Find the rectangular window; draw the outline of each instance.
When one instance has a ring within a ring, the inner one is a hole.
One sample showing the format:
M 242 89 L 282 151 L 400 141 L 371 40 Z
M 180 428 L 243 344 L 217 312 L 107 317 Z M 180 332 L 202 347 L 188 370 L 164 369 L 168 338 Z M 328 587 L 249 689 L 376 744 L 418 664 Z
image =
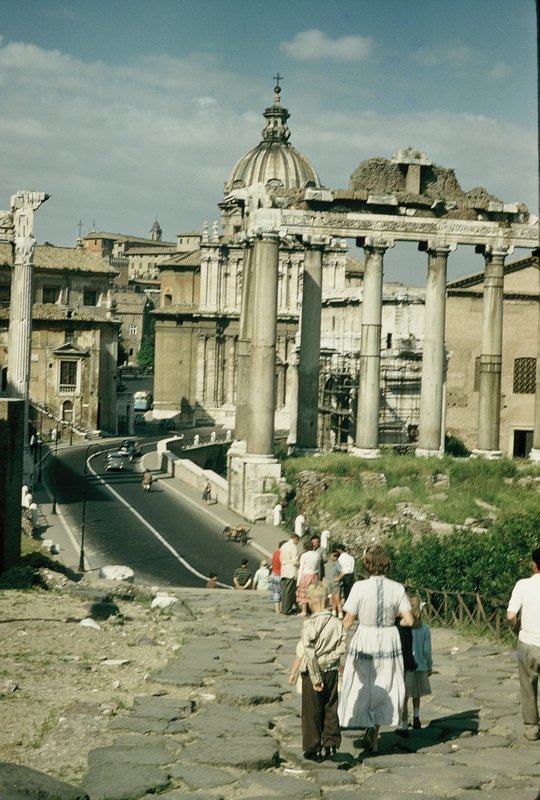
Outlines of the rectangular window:
M 532 357 L 523 357 L 514 359 L 513 392 L 518 393 L 534 394 L 536 386 L 536 359 Z
M 0 304 L 9 304 L 10 300 L 10 287 L 9 283 L 4 285 L 0 285 Z
M 135 325 L 131 325 L 129 328 L 129 334 L 132 335 L 136 335 L 138 330 L 138 327 Z
M 83 296 L 83 304 L 86 306 L 96 306 L 97 294 L 96 290 L 84 289 Z
M 58 300 L 60 291 L 59 287 L 43 287 L 43 304 L 56 304 Z
M 60 392 L 66 392 L 71 393 L 76 391 L 77 381 L 77 361 L 62 360 L 60 363 Z

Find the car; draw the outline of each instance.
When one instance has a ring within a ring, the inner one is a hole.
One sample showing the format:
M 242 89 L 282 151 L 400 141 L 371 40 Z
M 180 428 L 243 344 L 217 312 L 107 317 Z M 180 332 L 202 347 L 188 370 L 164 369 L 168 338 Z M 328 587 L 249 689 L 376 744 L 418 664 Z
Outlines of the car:
M 129 457 L 130 462 L 134 458 L 142 455 L 142 451 L 139 444 L 136 440 L 126 439 L 121 442 L 118 452 L 125 457 Z
M 160 430 L 164 430 L 168 431 L 177 429 L 174 421 L 171 417 L 166 419 L 160 419 L 158 426 Z
M 112 452 L 107 456 L 106 471 L 123 471 L 124 467 L 124 463 L 125 455 L 119 452 Z

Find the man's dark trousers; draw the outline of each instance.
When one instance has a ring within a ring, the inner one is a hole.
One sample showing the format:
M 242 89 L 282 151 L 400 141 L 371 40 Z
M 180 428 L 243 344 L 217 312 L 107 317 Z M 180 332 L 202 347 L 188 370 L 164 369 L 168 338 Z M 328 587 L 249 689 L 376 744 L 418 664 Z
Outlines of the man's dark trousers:
M 297 582 L 295 578 L 282 578 L 281 581 L 282 592 L 281 607 L 282 614 L 288 614 L 292 613 L 296 605 L 296 594 Z
M 333 746 L 339 748 L 341 741 L 341 735 L 337 711 L 338 703 L 338 670 L 331 670 L 323 673 L 323 689 L 320 693 L 314 690 L 309 673 L 302 673 L 302 724 L 303 746 L 304 752 L 316 751 L 323 747 Z

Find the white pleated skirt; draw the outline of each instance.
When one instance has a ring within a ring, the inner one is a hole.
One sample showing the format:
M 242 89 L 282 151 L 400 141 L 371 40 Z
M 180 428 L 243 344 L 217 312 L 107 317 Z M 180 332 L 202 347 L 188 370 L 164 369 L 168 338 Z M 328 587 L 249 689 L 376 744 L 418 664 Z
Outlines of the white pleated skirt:
M 368 728 L 377 725 L 388 725 L 397 726 L 400 722 L 405 695 L 404 672 L 400 637 L 396 626 L 382 627 L 367 627 L 359 624 L 350 644 L 344 670 L 341 695 L 339 699 L 338 714 L 341 728 Z

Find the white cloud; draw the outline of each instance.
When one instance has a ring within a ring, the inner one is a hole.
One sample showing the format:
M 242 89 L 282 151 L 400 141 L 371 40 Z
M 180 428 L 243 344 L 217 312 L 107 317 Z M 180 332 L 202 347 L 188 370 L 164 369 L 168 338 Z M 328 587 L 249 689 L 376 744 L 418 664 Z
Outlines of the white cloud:
M 271 97 L 249 76 L 231 73 L 211 59 L 192 56 L 181 60 L 161 55 L 118 66 L 97 62 L 90 65 L 61 53 L 23 45 L 0 46 L 0 150 L 3 154 L 0 208 L 7 208 L 10 195 L 20 188 L 50 192 L 52 197 L 36 215 L 36 237 L 61 245 L 74 245 L 79 218 L 86 233 L 95 219 L 97 227 L 141 236 L 148 232 L 157 214 L 167 240 L 173 240 L 177 232 L 201 228 L 204 221 L 218 218 L 223 185 L 237 160 L 260 141 L 264 109 Z M 324 107 L 329 96 L 309 95 L 309 113 L 304 99 L 290 99 L 292 144 L 310 158 L 324 183 L 331 188 L 347 188 L 350 175 L 361 160 L 378 155 L 390 157 L 397 148 L 410 146 L 427 151 L 435 162 L 454 169 L 465 191 L 479 184 L 508 201 L 521 200 L 536 207 L 536 134 L 517 123 L 435 110 L 416 114 L 380 114 L 376 110 L 333 112 Z
M 313 29 L 297 33 L 292 40 L 280 43 L 280 49 L 287 55 L 296 60 L 314 61 L 326 59 L 341 61 L 364 61 L 369 58 L 374 46 L 372 38 L 351 35 L 332 39 L 318 29 Z

